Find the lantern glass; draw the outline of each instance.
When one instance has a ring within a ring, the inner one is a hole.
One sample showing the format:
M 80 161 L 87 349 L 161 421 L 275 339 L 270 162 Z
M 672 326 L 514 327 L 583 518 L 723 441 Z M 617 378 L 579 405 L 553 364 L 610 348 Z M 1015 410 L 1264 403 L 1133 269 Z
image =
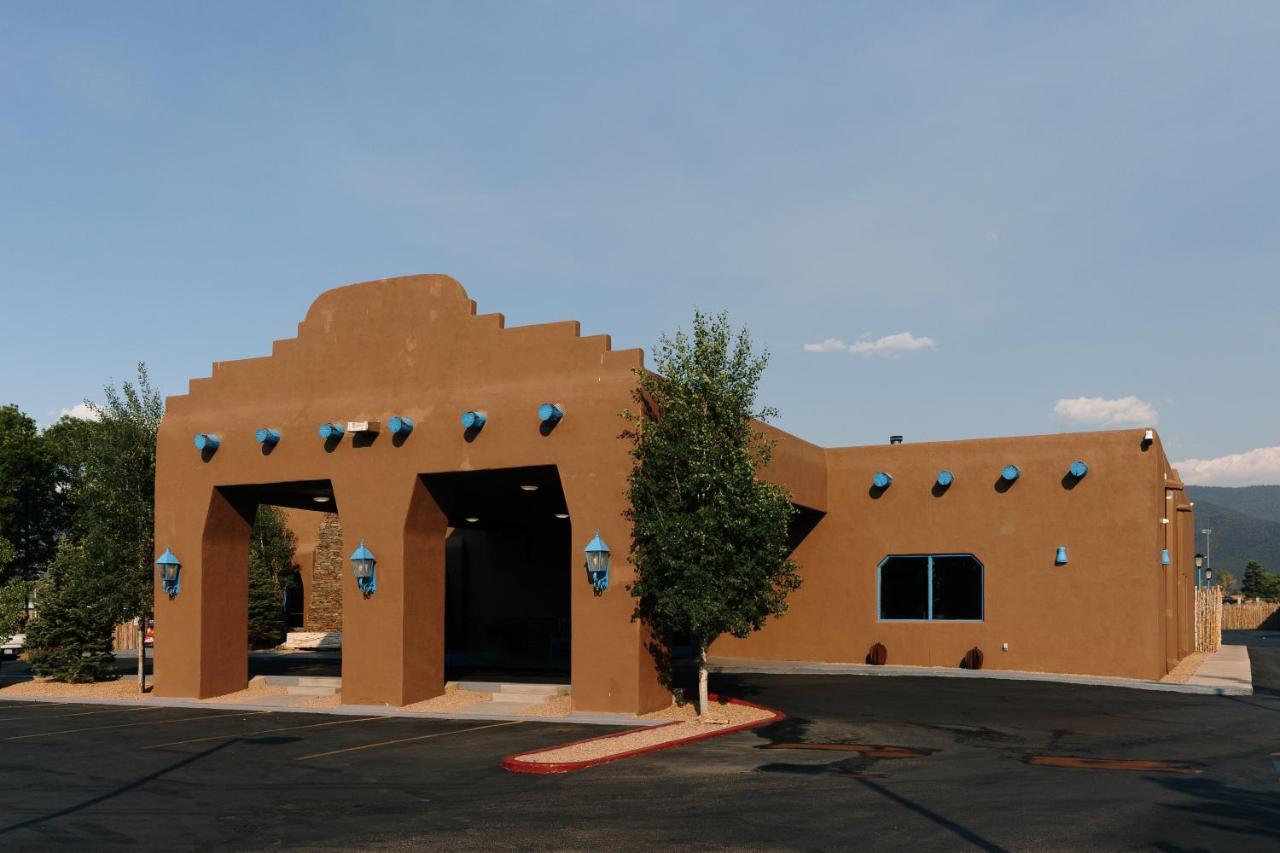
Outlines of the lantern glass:
M 353 561 L 355 572 L 357 578 L 366 580 L 372 576 L 374 568 L 375 561 L 371 559 L 358 559 Z

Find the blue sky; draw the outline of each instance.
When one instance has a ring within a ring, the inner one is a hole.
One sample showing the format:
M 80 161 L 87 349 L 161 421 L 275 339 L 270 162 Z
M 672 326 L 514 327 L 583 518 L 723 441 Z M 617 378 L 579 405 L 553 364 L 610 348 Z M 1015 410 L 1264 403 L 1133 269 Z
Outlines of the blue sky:
M 509 325 L 573 318 L 622 347 L 645 346 L 702 310 L 727 310 L 773 353 L 761 397 L 781 410 L 780 426 L 825 445 L 1034 433 L 1117 425 L 1156 425 L 1189 478 L 1208 483 L 1280 482 L 1280 394 L 1275 393 L 1280 311 L 1280 6 L 1266 3 L 721 3 L 84 3 L 0 4 L 0 359 L 0 395 L 47 423 L 144 359 L 164 393 L 180 393 L 214 361 L 268 353 L 272 339 L 290 336 L 316 294 L 343 283 L 429 271 L 456 276 L 485 311 L 504 311 Z

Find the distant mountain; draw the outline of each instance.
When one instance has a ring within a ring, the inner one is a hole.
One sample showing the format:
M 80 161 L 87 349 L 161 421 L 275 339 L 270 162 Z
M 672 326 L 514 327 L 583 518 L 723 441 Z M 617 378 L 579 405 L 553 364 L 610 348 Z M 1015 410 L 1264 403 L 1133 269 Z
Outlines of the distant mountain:
M 1198 502 L 1202 500 L 1259 518 L 1280 523 L 1280 485 L 1265 485 L 1261 486 L 1231 487 L 1187 486 L 1187 492 L 1190 499 Z
M 1231 571 L 1240 580 L 1247 561 L 1255 560 L 1271 571 L 1280 571 L 1280 486 L 1222 487 L 1188 486 L 1188 497 L 1194 501 L 1197 530 L 1197 549 L 1203 551 L 1205 540 L 1198 530 L 1212 528 L 1212 561 L 1215 569 Z

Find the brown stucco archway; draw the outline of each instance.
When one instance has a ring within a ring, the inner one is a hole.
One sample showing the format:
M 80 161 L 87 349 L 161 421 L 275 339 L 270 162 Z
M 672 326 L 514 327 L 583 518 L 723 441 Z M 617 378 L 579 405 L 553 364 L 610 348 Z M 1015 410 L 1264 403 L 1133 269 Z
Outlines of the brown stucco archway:
M 343 702 L 402 705 L 437 695 L 443 691 L 444 540 L 450 521 L 426 486 L 422 474 L 553 465 L 561 480 L 575 555 L 597 530 L 614 547 L 613 587 L 597 597 L 584 577 L 571 585 L 573 702 L 578 709 L 634 712 L 654 709 L 670 701 L 654 674 L 640 625 L 632 621 L 623 497 L 629 461 L 625 444 L 616 439 L 642 357 L 640 350 L 612 351 L 607 336 L 581 337 L 575 321 L 505 330 L 502 315 L 478 315 L 460 284 L 445 276 L 416 276 L 341 287 L 319 296 L 293 339 L 275 342 L 272 356 L 215 364 L 211 378 L 192 380 L 188 395 L 170 398 L 159 436 L 156 536 L 183 561 L 181 593 L 172 600 L 157 588 L 156 690 L 159 695 L 207 697 L 242 689 L 247 681 L 243 647 L 238 648 L 250 507 L 237 496 L 256 484 L 328 481 L 340 512 L 347 546 L 363 539 L 378 557 L 378 587 L 372 596 L 361 595 L 350 572 L 343 577 Z M 321 424 L 377 420 L 384 430 L 370 438 L 324 442 L 317 432 Z M 541 428 L 537 408 L 546 401 L 562 405 L 565 416 L 552 430 Z M 458 418 L 467 410 L 484 410 L 488 419 L 478 434 L 466 435 Z M 413 433 L 395 442 L 384 427 L 392 416 L 413 418 Z M 254 437 L 262 426 L 280 431 L 280 440 L 268 454 Z M 218 435 L 218 450 L 203 454 L 192 445 L 196 433 Z

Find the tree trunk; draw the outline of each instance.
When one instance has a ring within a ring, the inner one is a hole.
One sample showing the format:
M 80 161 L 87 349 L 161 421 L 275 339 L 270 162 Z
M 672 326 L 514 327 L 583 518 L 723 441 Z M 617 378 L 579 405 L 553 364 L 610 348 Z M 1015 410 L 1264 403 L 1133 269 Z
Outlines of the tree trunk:
M 144 615 L 137 618 L 138 630 L 138 638 L 139 642 L 138 651 L 138 668 L 137 672 L 139 692 L 146 693 L 145 672 L 146 648 L 145 640 L 146 636 L 146 620 Z
M 698 685 L 698 704 L 699 717 L 706 719 L 709 709 L 708 687 L 707 642 L 699 640 Z

